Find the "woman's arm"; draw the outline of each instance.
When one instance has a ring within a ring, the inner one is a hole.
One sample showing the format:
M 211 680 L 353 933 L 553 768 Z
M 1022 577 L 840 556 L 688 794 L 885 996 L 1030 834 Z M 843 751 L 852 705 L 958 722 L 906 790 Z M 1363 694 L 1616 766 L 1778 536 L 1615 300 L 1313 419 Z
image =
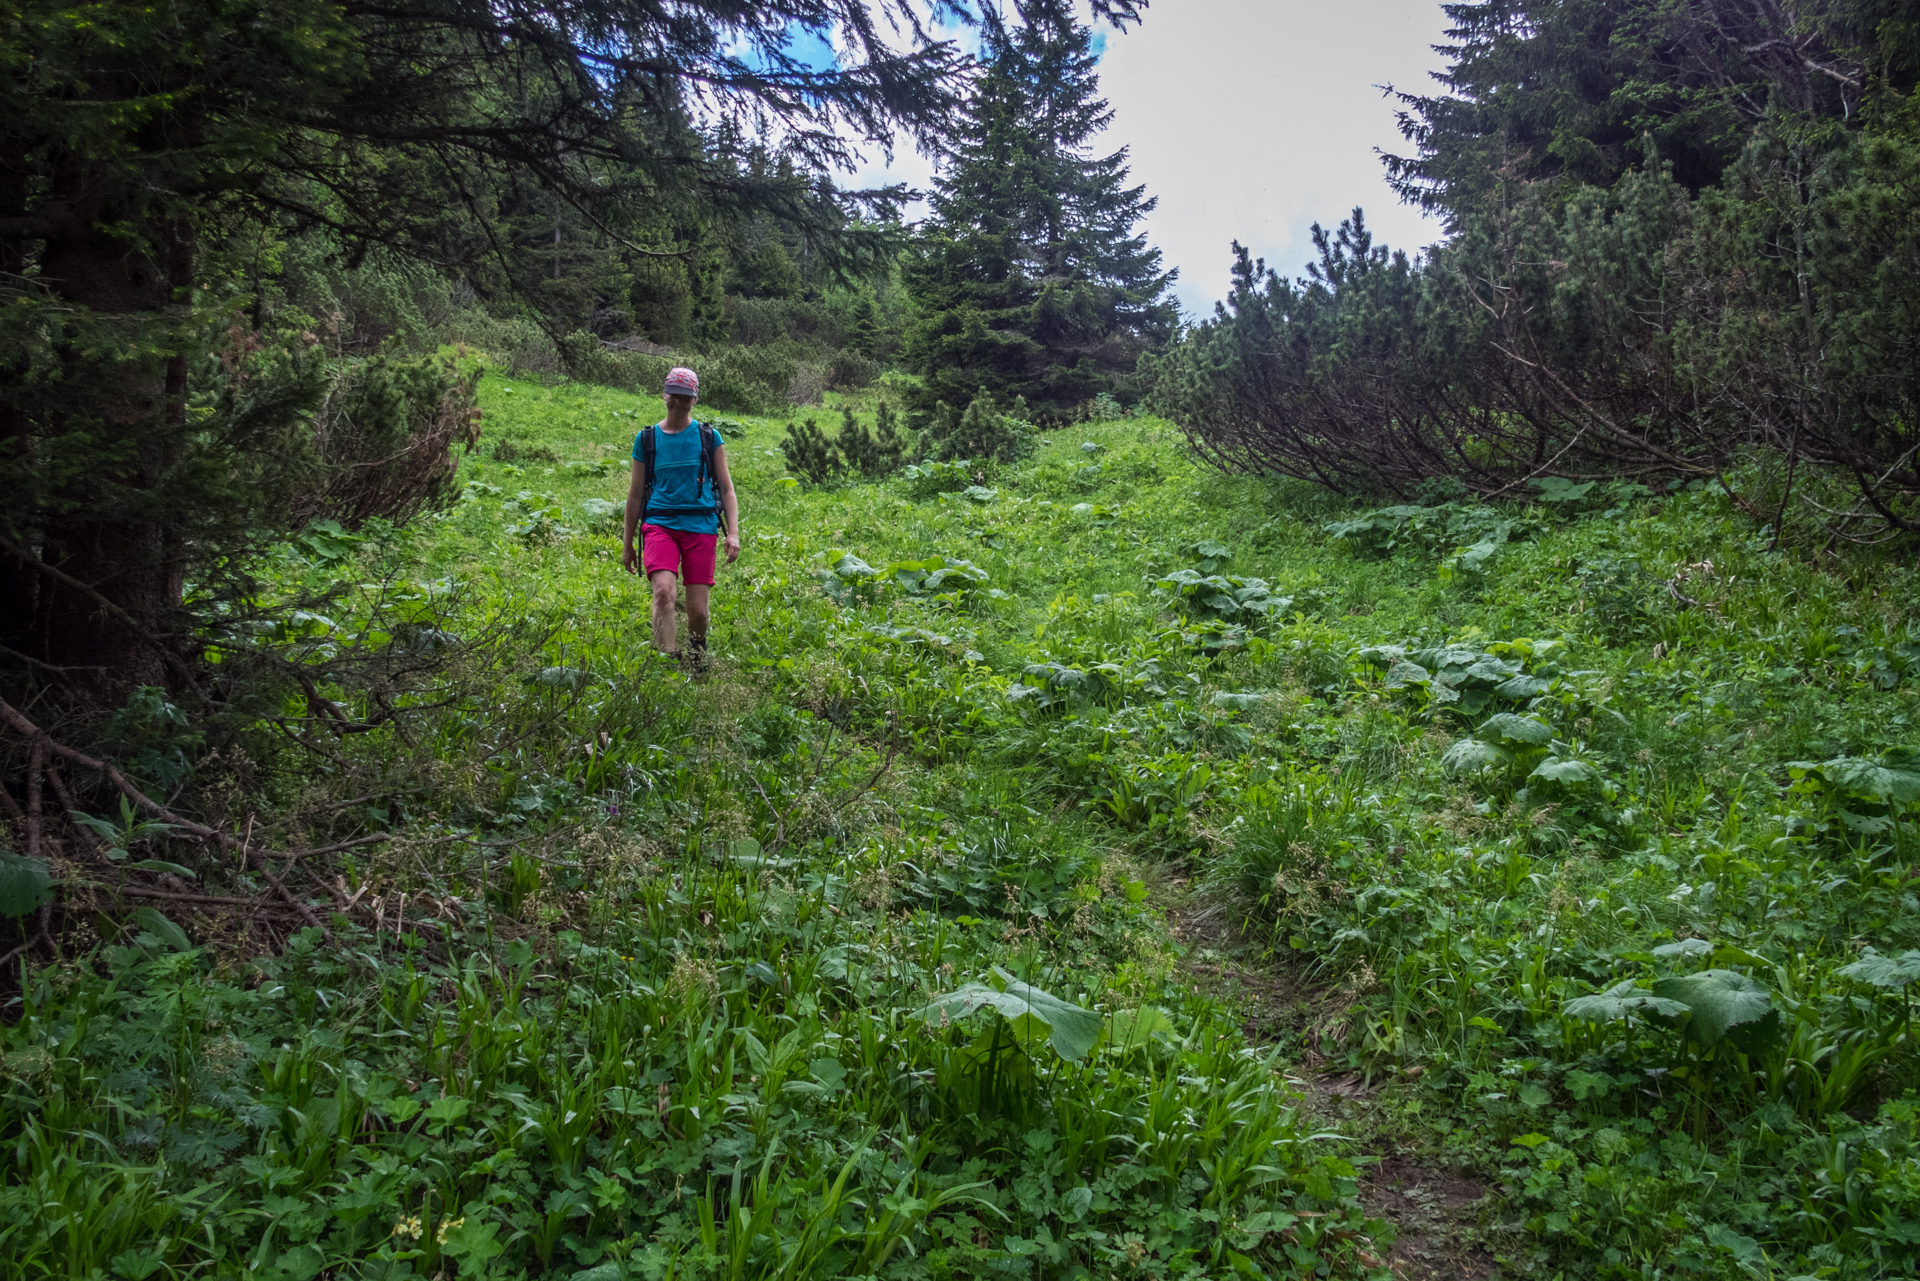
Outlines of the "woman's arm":
M 632 475 L 625 513 L 622 560 L 623 568 L 630 573 L 637 573 L 639 560 L 635 545 L 635 537 L 642 513 L 640 509 L 644 484 L 642 462 L 636 458 L 632 463 Z
M 716 446 L 714 453 L 715 482 L 720 496 L 725 518 L 724 538 L 727 563 L 735 563 L 740 552 L 740 545 L 737 498 L 727 465 L 724 446 Z

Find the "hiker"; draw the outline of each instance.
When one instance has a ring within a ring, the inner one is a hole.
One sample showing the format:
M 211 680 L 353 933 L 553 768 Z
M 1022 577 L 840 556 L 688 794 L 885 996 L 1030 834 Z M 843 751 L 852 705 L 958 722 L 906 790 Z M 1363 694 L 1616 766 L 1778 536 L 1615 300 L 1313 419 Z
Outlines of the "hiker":
M 719 433 L 691 416 L 698 393 L 698 377 L 690 368 L 671 368 L 664 383 L 666 418 L 636 434 L 623 541 L 623 567 L 632 574 L 642 562 L 652 587 L 651 623 L 654 645 L 665 653 L 676 654 L 675 601 L 678 582 L 685 581 L 690 660 L 695 666 L 704 663 L 709 622 L 709 593 L 714 580 L 718 534 L 724 529 L 727 563 L 732 564 L 740 553 L 737 503 Z M 636 525 L 644 540 L 637 556 L 635 544 Z

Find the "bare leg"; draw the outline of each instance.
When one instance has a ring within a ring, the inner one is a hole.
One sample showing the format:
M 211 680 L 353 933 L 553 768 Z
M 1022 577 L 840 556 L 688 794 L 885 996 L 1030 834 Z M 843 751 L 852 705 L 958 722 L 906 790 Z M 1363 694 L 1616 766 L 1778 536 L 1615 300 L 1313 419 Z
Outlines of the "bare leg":
M 705 649 L 710 618 L 709 599 L 710 585 L 687 584 L 685 591 L 685 601 L 691 646 L 696 649 Z
M 654 644 L 661 652 L 672 654 L 676 648 L 675 602 L 678 584 L 677 576 L 672 570 L 656 570 L 648 576 L 652 586 L 651 624 Z

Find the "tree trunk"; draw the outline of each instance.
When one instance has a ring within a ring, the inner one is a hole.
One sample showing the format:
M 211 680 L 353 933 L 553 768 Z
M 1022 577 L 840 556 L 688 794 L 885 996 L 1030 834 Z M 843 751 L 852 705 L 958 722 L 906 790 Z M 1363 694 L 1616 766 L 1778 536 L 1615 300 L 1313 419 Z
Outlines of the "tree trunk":
M 0 551 L 0 643 L 14 650 L 26 651 L 34 648 L 41 585 L 39 573 L 29 561 Z M 30 425 L 24 407 L 7 398 L 0 400 L 0 464 L 15 463 L 27 465 L 32 454 Z M 27 168 L 18 164 L 0 164 L 0 218 L 22 217 L 27 211 Z M 24 277 L 26 265 L 24 247 L 19 241 L 0 239 L 0 275 L 14 280 Z M 0 353 L 0 383 L 11 382 L 24 375 L 24 357 L 18 352 Z
M 180 555 L 158 511 L 141 512 L 139 498 L 162 482 L 184 414 L 185 362 L 168 338 L 192 281 L 193 243 L 186 225 L 144 223 L 106 194 L 99 170 L 77 165 L 60 176 L 63 198 L 48 203 L 65 211 L 40 254 L 40 279 L 58 298 L 86 311 L 113 336 L 118 358 L 76 351 L 68 356 L 78 367 L 71 400 L 44 425 L 51 438 L 87 433 L 106 446 L 95 478 L 81 477 L 44 526 L 41 556 L 44 563 L 87 586 L 85 590 L 42 574 L 35 623 L 37 658 L 68 670 L 75 691 L 94 703 L 118 703 L 135 686 L 165 684 L 168 664 L 151 638 L 164 634 L 181 592 Z M 134 498 L 101 511 L 101 504 L 86 501 L 89 489 Z M 143 243 L 123 234 L 128 223 L 144 232 Z

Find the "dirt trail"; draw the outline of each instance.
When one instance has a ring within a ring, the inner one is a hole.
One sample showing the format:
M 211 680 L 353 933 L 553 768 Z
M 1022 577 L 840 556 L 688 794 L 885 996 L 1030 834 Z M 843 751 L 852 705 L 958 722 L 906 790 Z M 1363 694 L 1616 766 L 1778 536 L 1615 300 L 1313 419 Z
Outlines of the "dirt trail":
M 1364 1167 L 1359 1193 L 1368 1212 L 1394 1224 L 1398 1233 L 1389 1258 L 1394 1275 L 1407 1281 L 1498 1281 L 1501 1272 L 1481 1237 L 1490 1188 L 1460 1173 L 1421 1161 L 1419 1155 L 1379 1129 L 1371 1090 L 1359 1076 L 1330 1074 L 1317 1045 L 1341 1032 L 1345 1007 L 1334 992 L 1308 983 L 1297 969 L 1262 959 L 1259 945 L 1238 932 L 1224 904 L 1194 894 L 1189 883 L 1175 875 L 1165 883 L 1163 903 L 1169 930 L 1184 952 L 1180 968 L 1190 984 L 1237 1009 L 1244 1034 L 1254 1043 L 1287 1043 L 1292 1061 L 1289 1078 L 1303 1093 L 1302 1105 L 1315 1121 L 1359 1136 L 1378 1163 Z

